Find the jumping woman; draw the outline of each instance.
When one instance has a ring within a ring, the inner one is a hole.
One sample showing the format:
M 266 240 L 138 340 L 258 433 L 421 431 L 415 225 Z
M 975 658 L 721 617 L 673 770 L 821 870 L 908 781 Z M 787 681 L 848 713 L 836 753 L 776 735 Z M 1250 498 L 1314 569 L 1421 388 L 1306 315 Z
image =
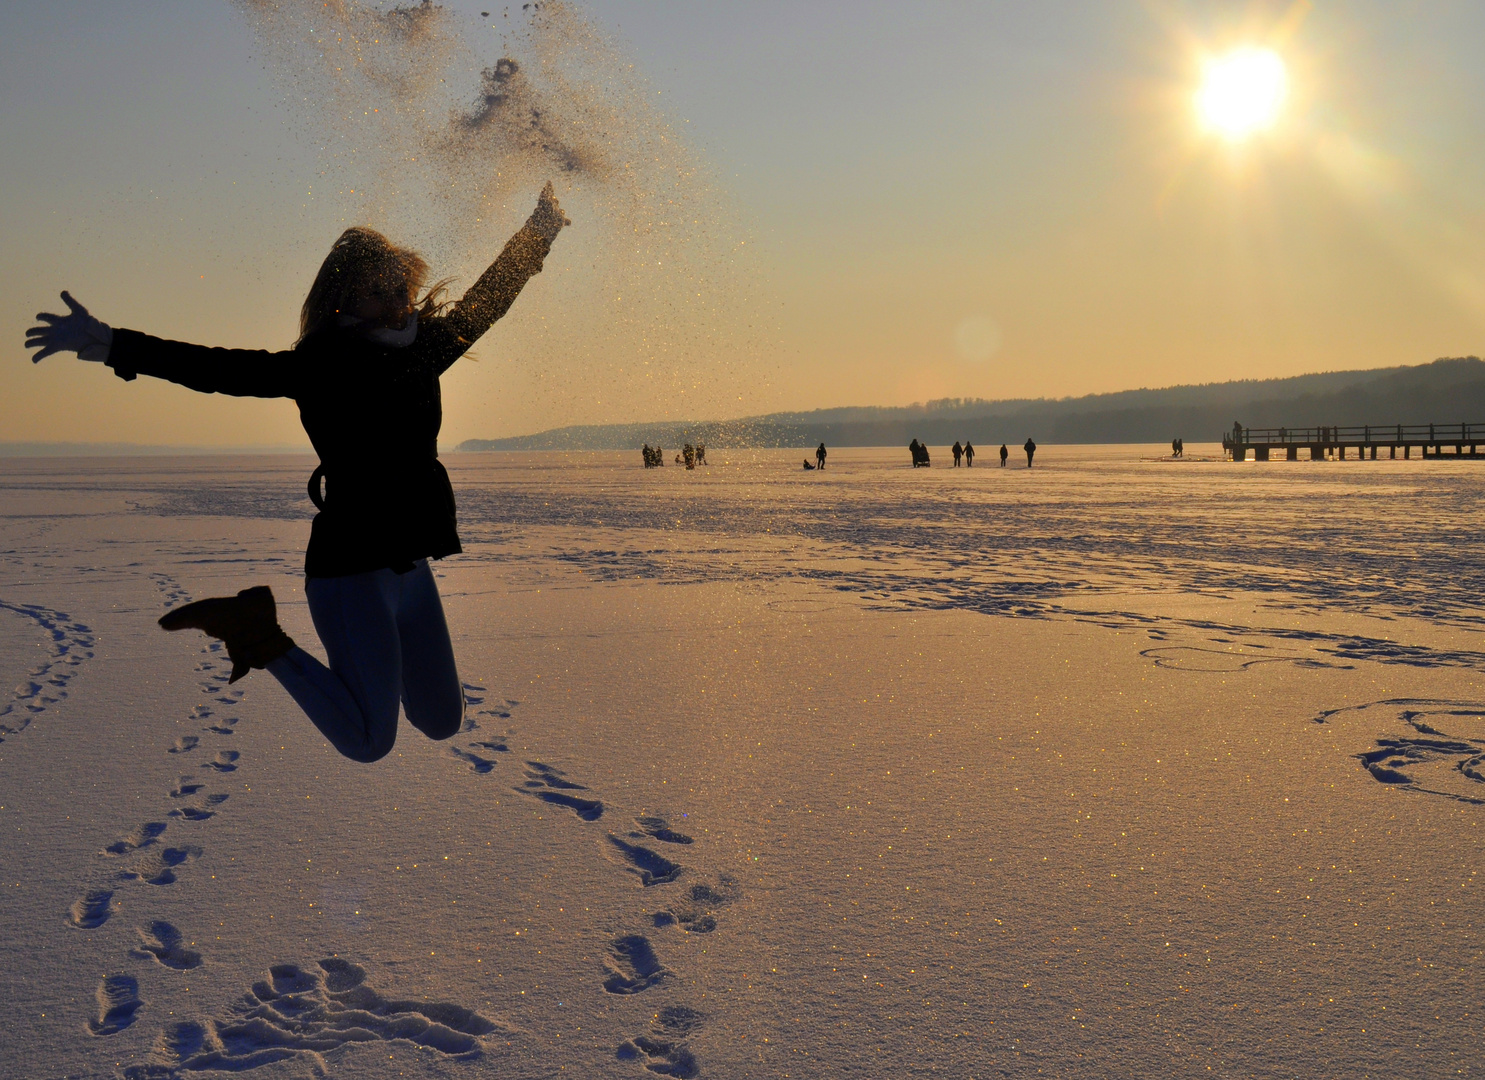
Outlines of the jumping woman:
M 165 630 L 199 629 L 225 642 L 234 682 L 253 668 L 267 668 L 337 751 L 358 762 L 374 762 L 393 749 L 400 701 L 410 722 L 433 740 L 450 738 L 462 726 L 464 699 L 442 606 L 428 561 L 460 552 L 452 487 L 436 452 L 441 420 L 440 376 L 509 310 L 525 283 L 537 273 L 566 220 L 548 182 L 532 215 L 471 289 L 452 306 L 441 302 L 442 282 L 425 289 L 428 269 L 423 259 L 366 227 L 345 230 L 326 257 L 302 307 L 299 340 L 289 351 L 229 350 L 169 341 L 103 324 L 64 291 L 68 315 L 41 314 L 26 336 L 35 362 L 60 351 L 105 364 L 126 381 L 144 373 L 208 393 L 294 400 L 320 461 L 309 481 L 316 508 L 305 565 L 308 607 L 330 666 L 300 649 L 278 625 L 272 590 L 263 585 L 182 606 L 159 619 Z

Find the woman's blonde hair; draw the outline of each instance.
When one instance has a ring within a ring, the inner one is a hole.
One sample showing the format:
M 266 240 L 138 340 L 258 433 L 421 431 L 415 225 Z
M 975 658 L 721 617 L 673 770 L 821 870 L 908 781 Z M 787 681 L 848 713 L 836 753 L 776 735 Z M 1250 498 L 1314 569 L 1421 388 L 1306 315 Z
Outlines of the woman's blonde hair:
M 446 305 L 441 299 L 448 281 L 439 281 L 428 287 L 419 305 L 417 298 L 426 281 L 429 265 L 414 251 L 393 245 L 384 235 L 369 227 L 357 226 L 345 230 L 337 240 L 322 264 L 301 309 L 300 341 L 321 330 L 336 326 L 340 315 L 348 312 L 366 299 L 383 299 L 391 303 L 405 302 L 418 310 L 420 316 L 434 315 Z

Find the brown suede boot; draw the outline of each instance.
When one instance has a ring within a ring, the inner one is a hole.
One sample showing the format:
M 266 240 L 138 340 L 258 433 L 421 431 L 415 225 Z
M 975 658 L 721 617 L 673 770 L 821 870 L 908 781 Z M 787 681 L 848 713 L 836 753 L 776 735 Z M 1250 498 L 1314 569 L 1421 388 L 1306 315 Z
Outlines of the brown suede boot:
M 198 629 L 224 642 L 233 666 L 229 683 L 234 683 L 253 668 L 263 668 L 293 647 L 294 642 L 278 625 L 272 591 L 267 585 L 241 590 L 235 597 L 220 597 L 201 600 L 170 611 L 159 619 L 159 623 L 167 632 L 191 628 Z

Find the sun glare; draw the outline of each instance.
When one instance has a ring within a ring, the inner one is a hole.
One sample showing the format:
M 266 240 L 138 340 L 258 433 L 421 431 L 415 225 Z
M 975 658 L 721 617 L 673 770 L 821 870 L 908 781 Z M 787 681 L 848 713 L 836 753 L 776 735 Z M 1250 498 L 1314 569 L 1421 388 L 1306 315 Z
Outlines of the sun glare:
M 1197 113 L 1203 125 L 1230 140 L 1239 140 L 1272 126 L 1276 121 L 1288 92 L 1288 78 L 1284 63 L 1273 50 L 1261 48 L 1243 48 L 1208 61 L 1204 67 L 1202 84 L 1196 96 Z

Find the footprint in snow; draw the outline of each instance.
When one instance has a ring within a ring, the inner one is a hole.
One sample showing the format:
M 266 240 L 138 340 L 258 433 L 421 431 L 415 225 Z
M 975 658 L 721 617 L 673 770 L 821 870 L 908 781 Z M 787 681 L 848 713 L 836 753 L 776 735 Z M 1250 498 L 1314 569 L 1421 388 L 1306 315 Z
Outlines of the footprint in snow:
M 205 767 L 221 772 L 235 771 L 238 767 L 236 763 L 241 756 L 239 752 L 230 750 L 219 751 L 211 762 L 206 763 Z
M 493 770 L 496 764 L 494 760 L 457 747 L 450 747 L 450 753 L 457 758 L 468 763 L 473 771 L 479 774 L 486 774 Z
M 178 807 L 170 811 L 169 815 L 191 821 L 199 821 L 206 820 L 214 816 L 216 812 L 216 808 L 229 799 L 229 795 L 222 793 L 208 794 L 196 803 Z
M 139 880 L 152 885 L 162 886 L 172 884 L 177 880 L 175 869 L 180 866 L 199 857 L 203 853 L 199 847 L 188 845 L 179 847 L 172 847 L 150 852 L 144 859 L 120 873 L 120 880 Z
M 126 836 L 108 845 L 105 850 L 109 855 L 123 855 L 153 845 L 168 828 L 168 824 L 164 822 L 148 822 L 141 825 Z
M 692 885 L 678 902 L 673 903 L 666 909 L 656 912 L 653 918 L 654 925 L 658 927 L 678 924 L 685 931 L 693 933 L 710 933 L 717 928 L 716 914 L 719 909 L 735 901 L 741 892 L 733 878 L 722 874 L 715 885 L 700 883 Z
M 670 861 L 657 852 L 637 844 L 633 844 L 610 833 L 607 837 L 608 842 L 619 854 L 627 869 L 639 876 L 645 888 L 676 881 L 683 869 L 681 865 Z
M 640 993 L 671 976 L 672 972 L 660 962 L 649 940 L 642 935 L 632 934 L 619 937 L 610 943 L 604 965 L 605 977 L 603 987 L 606 992 L 616 995 L 631 995 Z
M 132 977 L 121 973 L 104 977 L 96 992 L 98 1014 L 88 1021 L 88 1029 L 95 1036 L 111 1036 L 131 1025 L 136 1018 L 135 1013 L 144 1005 L 138 994 L 138 981 Z
M 91 891 L 71 904 L 69 922 L 73 927 L 81 929 L 94 929 L 104 924 L 111 917 L 112 911 L 111 901 L 113 894 L 112 890 L 99 889 Z
M 694 1056 L 684 1044 L 685 1037 L 703 1025 L 706 1016 L 699 1011 L 683 1006 L 666 1006 L 656 1013 L 650 1032 L 626 1040 L 617 1047 L 615 1056 L 620 1060 L 642 1060 L 648 1070 L 657 1074 L 685 1079 L 699 1075 L 699 1066 Z
M 567 807 L 584 821 L 597 821 L 602 815 L 605 807 L 601 801 L 568 794 L 572 790 L 587 790 L 583 785 L 567 780 L 561 771 L 543 763 L 531 761 L 526 763 L 524 786 L 516 790 L 547 803 Z
M 186 947 L 181 932 L 168 922 L 156 920 L 146 929 L 139 929 L 141 944 L 139 948 L 132 951 L 132 955 L 141 958 L 152 958 L 164 966 L 177 970 L 190 970 L 201 966 L 202 960 L 200 953 Z
M 693 843 L 693 838 L 670 828 L 669 822 L 663 818 L 655 816 L 642 816 L 635 819 L 640 831 L 629 833 L 630 837 L 637 839 L 648 836 L 665 843 L 688 845 Z

